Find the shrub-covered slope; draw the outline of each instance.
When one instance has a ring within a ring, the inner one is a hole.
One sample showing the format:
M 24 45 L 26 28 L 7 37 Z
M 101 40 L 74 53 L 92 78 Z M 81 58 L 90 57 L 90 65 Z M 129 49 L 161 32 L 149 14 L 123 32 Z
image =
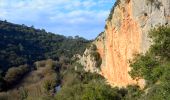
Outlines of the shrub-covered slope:
M 63 35 L 52 34 L 54 33 L 47 32 L 43 29 L 36 29 L 32 26 L 33 27 L 28 27 L 24 25 L 20 25 L 9 23 L 5 21 L 0 21 L 0 69 L 2 70 L 6 70 L 11 67 L 13 66 L 17 66 L 25 64 L 31 64 L 36 61 L 45 59 L 49 58 L 57 60 L 58 58 L 62 56 L 71 57 L 75 54 L 77 53 L 81 54 L 84 50 L 86 46 L 86 45 L 89 41 L 77 36 L 75 38 L 62 36 Z

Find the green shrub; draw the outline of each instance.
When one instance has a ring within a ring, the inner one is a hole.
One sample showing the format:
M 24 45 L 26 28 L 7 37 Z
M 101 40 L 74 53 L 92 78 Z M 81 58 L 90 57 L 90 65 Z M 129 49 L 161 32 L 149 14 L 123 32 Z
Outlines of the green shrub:
M 153 40 L 153 45 L 151 45 L 150 52 L 151 53 L 158 57 L 162 57 L 159 59 L 166 60 L 170 60 L 170 26 L 160 26 L 160 27 L 152 29 L 149 33 L 149 37 Z
M 162 69 L 166 68 L 163 66 L 168 66 L 164 64 L 167 62 L 169 62 L 170 56 L 170 28 L 165 26 L 161 26 L 158 28 L 156 28 L 150 31 L 149 36 L 153 41 L 153 43 L 150 48 L 148 52 L 144 55 L 137 55 L 131 63 L 132 70 L 129 72 L 133 79 L 134 78 L 138 78 L 142 77 L 147 80 L 151 82 L 152 83 L 156 82 L 162 75 L 162 73 L 165 71 Z
M 170 84 L 169 82 L 165 82 L 165 83 L 156 84 L 152 86 L 153 87 L 149 89 L 148 92 L 144 97 L 145 100 L 169 100 L 170 96 L 170 88 L 169 84 Z
M 144 88 L 147 88 L 147 93 L 143 94 L 143 96 L 141 96 L 142 99 L 147 100 L 169 100 L 170 96 L 170 85 L 169 87 L 170 81 L 170 75 L 169 77 L 170 71 L 170 27 L 168 26 L 161 26 L 159 27 L 154 29 L 150 31 L 149 36 L 152 40 L 153 43 L 152 44 L 149 50 L 146 54 L 142 55 L 139 55 L 136 57 L 134 59 L 131 63 L 132 70 L 129 72 L 133 79 L 134 78 L 144 78 L 149 84 Z
M 121 94 L 118 93 L 119 89 L 115 88 L 112 88 L 109 86 L 100 82 L 101 81 L 96 81 L 98 82 L 90 82 L 89 84 L 85 85 L 83 90 L 82 100 L 121 100 L 122 97 Z
M 96 66 L 94 67 L 100 68 L 101 64 L 102 64 L 102 60 L 99 53 L 96 51 L 91 51 L 91 57 L 94 58 L 95 62 L 96 60 Z
M 96 63 L 97 68 L 100 68 L 102 63 L 102 59 L 100 58 L 99 58 Z
M 97 46 L 94 44 L 92 44 L 90 49 L 93 51 L 96 51 L 97 50 Z
M 4 79 L 6 79 L 4 80 L 10 84 L 12 84 L 14 81 L 14 83 L 18 81 L 21 77 L 29 71 L 29 69 L 28 65 L 22 65 L 18 67 L 13 67 L 8 70 L 6 74 Z
M 95 80 L 97 81 L 91 81 L 85 84 L 77 84 L 73 85 L 70 87 L 63 87 L 57 94 L 55 98 L 57 99 L 55 100 L 121 100 L 122 96 L 123 95 L 119 94 L 119 89 L 117 88 L 112 88 L 108 85 L 106 85 L 106 84 L 102 82 L 104 81 L 97 80 L 99 81 Z
M 102 60 L 100 55 L 98 51 L 97 50 L 97 46 L 94 44 L 92 44 L 91 47 L 91 51 L 90 54 L 92 59 L 93 57 L 96 62 L 96 66 L 94 67 L 100 68 L 101 64 L 102 64 Z
M 156 81 L 155 78 L 157 77 L 152 77 L 152 73 L 151 73 L 155 67 L 156 68 L 159 64 L 159 62 L 157 62 L 157 61 L 153 56 L 147 55 L 138 55 L 135 57 L 134 58 L 135 61 L 133 62 L 131 62 L 130 67 L 131 65 L 132 69 L 129 73 L 133 79 L 137 79 L 138 81 L 138 79 L 143 77 L 145 79 L 151 82 L 155 82 Z
M 135 85 L 134 86 L 130 85 L 126 87 L 126 92 L 128 93 L 125 93 L 125 98 L 124 96 L 125 100 L 139 100 L 144 93 L 145 92 L 141 90 L 139 86 Z

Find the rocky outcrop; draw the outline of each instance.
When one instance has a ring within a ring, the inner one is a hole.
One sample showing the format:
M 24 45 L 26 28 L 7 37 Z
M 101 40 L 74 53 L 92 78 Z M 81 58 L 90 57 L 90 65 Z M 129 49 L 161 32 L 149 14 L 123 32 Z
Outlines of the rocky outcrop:
M 97 50 L 99 53 L 102 59 L 101 69 L 99 73 L 103 75 L 108 81 L 111 84 L 115 86 L 120 86 L 118 87 L 126 86 L 130 84 L 137 84 L 143 87 L 145 83 L 144 80 L 134 80 L 130 77 L 128 73 L 130 70 L 129 63 L 128 63 L 130 59 L 132 59 L 134 54 L 139 53 L 145 53 L 148 49 L 151 44 L 151 43 L 147 36 L 148 32 L 150 29 L 159 25 L 166 25 L 170 24 L 170 0 L 117 0 L 117 1 L 106 23 L 105 31 L 93 42 L 97 46 Z M 86 66 L 86 69 L 90 69 L 89 71 L 95 72 L 94 71 L 93 61 L 89 59 L 82 65 Z M 88 55 L 87 51 L 86 53 L 85 51 L 86 55 Z M 82 58 L 86 60 L 86 57 Z
M 83 55 L 80 59 L 80 62 L 83 66 L 84 64 L 84 67 L 85 71 L 96 72 L 96 73 L 100 73 L 101 69 L 101 64 L 99 64 L 97 63 L 100 63 L 100 61 L 96 61 L 95 57 L 93 55 L 94 52 L 96 52 L 100 55 L 99 56 L 97 60 L 101 59 L 101 62 L 102 64 L 102 59 L 100 58 L 104 58 L 105 54 L 104 56 L 104 45 L 105 47 L 104 42 L 104 34 L 103 32 L 95 39 L 96 40 L 92 42 L 90 46 L 86 49 Z

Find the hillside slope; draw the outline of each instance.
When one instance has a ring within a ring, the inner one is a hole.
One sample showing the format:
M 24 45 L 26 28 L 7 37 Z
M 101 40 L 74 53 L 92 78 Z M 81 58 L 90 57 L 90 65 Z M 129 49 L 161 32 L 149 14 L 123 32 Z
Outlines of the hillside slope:
M 72 37 L 67 37 L 60 35 L 55 34 L 48 32 L 47 32 L 43 29 L 36 29 L 32 26 L 33 27 L 28 27 L 24 25 L 19 25 L 11 23 L 4 21 L 0 21 L 0 69 L 5 72 L 8 68 L 25 64 L 32 64 L 33 62 L 45 59 L 51 59 L 58 60 L 61 56 L 65 56 L 70 58 L 75 54 L 81 54 L 84 50 L 89 41 L 83 38 L 79 37 L 78 36 L 74 38 Z
M 85 39 L 78 36 L 74 37 L 67 37 L 60 35 L 55 34 L 48 32 L 47 32 L 43 29 L 36 29 L 32 26 L 33 27 L 24 26 L 26 25 L 21 25 L 10 23 L 6 21 L 0 21 L 0 91 L 5 90 L 7 90 L 14 87 L 18 84 L 19 84 L 26 74 L 36 69 L 34 63 L 41 60 L 51 59 L 55 61 L 60 61 L 64 63 L 64 62 L 71 63 L 71 59 L 74 55 L 78 54 L 82 54 L 86 47 L 89 43 L 90 41 Z

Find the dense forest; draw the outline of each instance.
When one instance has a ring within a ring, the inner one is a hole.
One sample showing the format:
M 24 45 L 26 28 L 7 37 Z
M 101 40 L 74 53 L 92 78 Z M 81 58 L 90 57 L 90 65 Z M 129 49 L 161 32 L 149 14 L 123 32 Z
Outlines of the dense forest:
M 34 62 L 39 60 L 50 59 L 58 60 L 60 56 L 64 56 L 70 58 L 75 54 L 81 54 L 85 50 L 86 46 L 89 42 L 89 41 L 83 38 L 78 36 L 72 37 L 67 37 L 48 32 L 47 32 L 43 29 L 35 29 L 33 26 L 29 27 L 22 25 L 13 24 L 6 21 L 0 21 L 0 69 L 6 71 L 8 68 L 25 64 L 31 64 Z
M 80 37 L 67 37 L 47 32 L 44 30 L 35 29 L 34 27 L 28 27 L 24 25 L 18 25 L 14 24 L 4 21 L 0 21 L 0 68 L 1 72 L 0 79 L 0 100 L 169 100 L 170 92 L 170 76 L 169 78 L 170 70 L 170 26 L 161 26 L 157 28 L 150 30 L 149 35 L 153 42 L 149 50 L 144 54 L 136 54 L 134 58 L 130 62 L 130 66 L 132 69 L 129 73 L 131 77 L 137 80 L 140 78 L 145 79 L 147 85 L 142 89 L 136 85 L 130 85 L 125 88 L 111 87 L 110 85 L 106 84 L 106 80 L 100 75 L 96 73 L 85 72 L 82 65 L 78 62 L 79 56 L 74 55 L 82 54 L 87 46 L 89 47 L 90 41 Z M 95 47 L 94 53 L 96 49 Z

